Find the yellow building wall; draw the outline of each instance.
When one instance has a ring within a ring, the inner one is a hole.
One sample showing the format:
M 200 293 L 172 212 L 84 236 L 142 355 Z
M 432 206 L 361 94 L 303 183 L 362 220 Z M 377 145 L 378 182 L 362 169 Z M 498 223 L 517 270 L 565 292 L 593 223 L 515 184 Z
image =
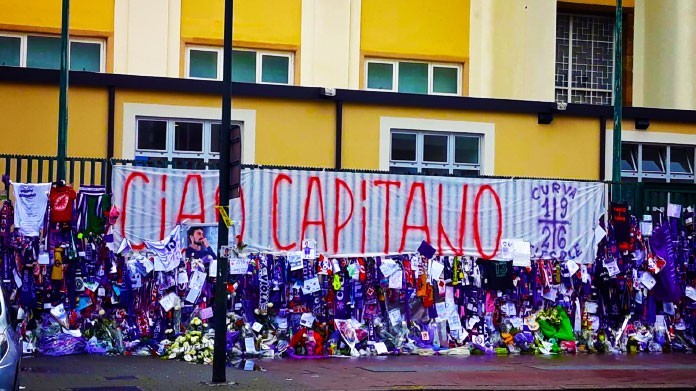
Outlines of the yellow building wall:
M 361 105 L 344 105 L 343 154 L 343 164 L 345 168 L 379 170 L 380 117 L 400 117 L 493 123 L 495 127 L 495 145 L 494 174 L 504 176 L 520 176 L 553 177 L 583 179 L 597 179 L 599 175 L 599 122 L 593 118 L 581 118 L 555 117 L 551 125 L 538 125 L 536 115 L 475 112 L 460 112 L 449 110 L 373 107 Z
M 453 61 L 464 62 L 469 56 L 470 0 L 432 0 L 425 2 L 421 0 L 362 0 L 361 37 L 361 50 L 366 55 L 392 55 L 406 58 L 433 57 Z
M 55 156 L 57 152 L 58 104 L 59 88 L 26 84 L 1 83 L 0 88 L 0 118 L 0 134 L 3 140 L 0 144 L 0 153 Z M 106 157 L 108 106 L 108 92 L 104 89 L 71 87 L 68 96 L 69 125 L 68 130 L 68 157 Z
M 333 167 L 335 150 L 335 106 L 330 102 L 309 102 L 289 100 L 249 98 L 233 98 L 233 108 L 256 110 L 255 147 L 255 163 L 265 165 L 282 165 L 324 167 Z M 135 103 L 203 107 L 220 107 L 220 97 L 210 95 L 186 95 L 174 93 L 161 93 L 130 91 L 117 91 L 115 106 L 115 156 L 124 156 L 122 143 L 123 137 L 123 104 L 128 103 Z
M 56 29 L 60 29 L 62 20 L 61 1 L 57 0 L 0 0 L 0 25 L 4 28 L 11 26 Z M 113 32 L 114 28 L 114 0 L 70 0 L 70 29 L 100 32 Z
M 300 46 L 302 0 L 235 0 L 234 7 L 233 40 L 245 43 L 255 43 Z M 223 37 L 224 17 L 224 0 L 182 0 L 181 7 L 181 35 L 184 40 L 196 38 L 203 39 L 220 40 L 220 44 Z

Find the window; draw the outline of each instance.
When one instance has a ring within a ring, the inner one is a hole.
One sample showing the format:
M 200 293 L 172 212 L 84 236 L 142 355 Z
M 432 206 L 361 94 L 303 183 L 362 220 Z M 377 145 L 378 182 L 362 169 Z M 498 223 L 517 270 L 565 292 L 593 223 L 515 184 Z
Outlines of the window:
M 237 82 L 280 84 L 293 84 L 293 53 L 257 51 L 237 49 L 232 52 L 232 81 Z M 223 70 L 223 53 L 222 48 L 208 47 L 187 47 L 187 56 L 186 75 L 190 78 L 222 80 Z
M 694 183 L 694 168 L 695 148 L 690 146 L 638 143 L 622 143 L 621 170 L 624 179 L 648 182 L 675 182 Z
M 612 105 L 614 49 L 614 22 L 612 18 L 606 17 L 579 15 L 559 14 L 557 20 L 556 45 L 555 94 L 556 102 L 579 103 L 605 105 Z
M 472 176 L 479 175 L 481 171 L 480 155 L 481 147 L 481 136 L 476 134 L 458 133 L 454 134 L 435 132 L 419 132 L 410 130 L 392 129 L 391 134 L 390 172 L 399 174 L 408 173 L 420 173 L 430 175 L 441 175 Z
M 366 89 L 371 90 L 377 90 L 397 92 L 428 94 L 461 95 L 461 74 L 462 66 L 458 64 L 444 64 L 408 61 L 368 60 L 366 64 Z
M 156 161 L 166 161 L 171 160 L 179 163 L 183 162 L 196 164 L 191 168 L 203 168 L 205 163 L 216 163 L 219 158 L 219 139 L 221 126 L 219 122 L 208 120 L 199 120 L 143 117 L 137 117 L 136 122 L 136 158 L 145 158 Z
M 11 66 L 54 69 L 60 69 L 60 37 L 47 35 L 19 34 L 0 33 L 0 65 Z M 100 40 L 82 39 L 70 39 L 69 44 L 70 70 L 97 72 L 104 72 L 104 42 Z

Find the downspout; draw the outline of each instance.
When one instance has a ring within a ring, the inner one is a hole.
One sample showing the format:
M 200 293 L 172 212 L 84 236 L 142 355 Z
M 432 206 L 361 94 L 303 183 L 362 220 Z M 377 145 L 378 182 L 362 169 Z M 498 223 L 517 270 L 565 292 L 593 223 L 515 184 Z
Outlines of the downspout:
M 605 172 L 606 146 L 606 119 L 602 115 L 599 119 L 599 174 L 598 178 L 602 181 L 606 180 Z
M 114 157 L 114 152 L 115 126 L 114 122 L 115 116 L 115 95 L 116 91 L 114 86 L 108 86 L 108 108 L 107 131 L 107 150 L 106 173 L 106 185 L 107 193 L 111 193 L 112 165 L 111 159 Z
M 336 113 L 335 120 L 336 118 L 335 129 L 335 169 L 342 169 L 342 148 L 343 114 L 343 102 L 340 100 L 336 100 Z

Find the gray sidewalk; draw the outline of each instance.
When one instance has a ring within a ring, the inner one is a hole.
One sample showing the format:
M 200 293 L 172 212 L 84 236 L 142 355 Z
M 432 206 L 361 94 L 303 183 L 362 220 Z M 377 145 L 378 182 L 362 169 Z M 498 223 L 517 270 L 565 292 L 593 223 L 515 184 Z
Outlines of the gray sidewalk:
M 146 357 L 108 357 L 98 356 L 38 357 L 24 359 L 21 383 L 28 390 L 125 391 L 148 390 L 215 390 L 219 389 L 260 390 L 360 390 L 373 389 L 494 390 L 501 389 L 520 390 L 567 389 L 572 390 L 597 389 L 696 389 L 696 355 L 674 354 L 638 355 L 569 355 L 553 357 L 533 356 L 426 356 L 375 357 L 371 358 L 339 358 L 316 360 L 299 360 L 281 359 L 256 361 L 265 371 L 245 371 L 228 367 L 227 377 L 234 385 L 213 387 L 204 383 L 211 379 L 212 367 Z

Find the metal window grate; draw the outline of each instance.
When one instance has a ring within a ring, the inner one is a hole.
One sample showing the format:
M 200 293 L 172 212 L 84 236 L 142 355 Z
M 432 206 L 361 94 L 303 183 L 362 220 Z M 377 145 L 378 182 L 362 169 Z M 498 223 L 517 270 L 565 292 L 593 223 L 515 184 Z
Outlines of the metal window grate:
M 614 21 L 607 17 L 579 15 L 559 14 L 557 19 L 556 38 L 555 96 L 556 102 L 608 105 L 612 104 L 612 88 L 614 64 Z

